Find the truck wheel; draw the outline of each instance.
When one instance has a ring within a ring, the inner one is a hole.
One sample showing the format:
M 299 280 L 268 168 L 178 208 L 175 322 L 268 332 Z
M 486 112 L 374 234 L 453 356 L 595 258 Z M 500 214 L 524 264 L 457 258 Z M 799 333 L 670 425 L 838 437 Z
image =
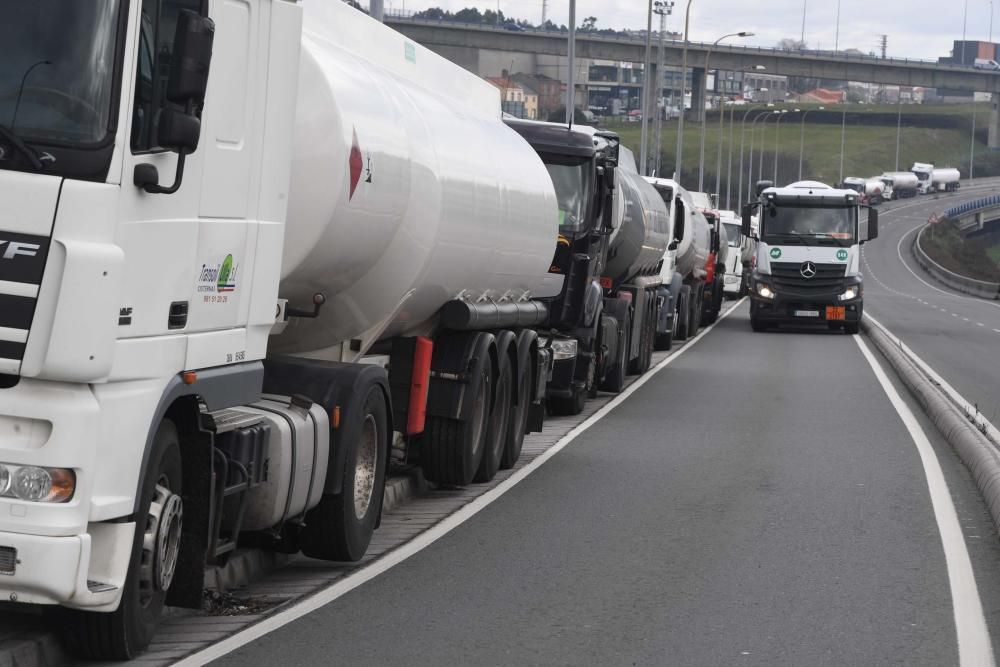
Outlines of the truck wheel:
M 628 315 L 624 324 L 624 331 L 620 338 L 618 349 L 614 361 L 614 366 L 610 369 L 601 386 L 601 390 L 613 393 L 618 393 L 623 389 L 627 376 L 629 361 L 629 349 L 631 344 L 630 335 L 632 324 L 632 318 Z
M 677 312 L 675 313 L 676 325 L 676 339 L 682 341 L 686 340 L 689 335 L 689 328 L 691 319 L 690 310 L 691 288 L 689 285 L 683 285 L 680 290 L 678 298 Z
M 755 332 L 762 332 L 767 330 L 767 327 L 757 318 L 751 316 L 750 321 L 751 328 Z
M 551 414 L 555 416 L 574 416 L 580 414 L 584 409 L 587 396 L 587 389 L 573 387 L 571 397 L 555 397 L 547 399 L 548 407 Z
M 702 284 L 697 289 L 692 291 L 690 314 L 689 335 L 692 337 L 697 334 L 701 327 L 701 323 L 704 295 L 704 285 Z
M 301 534 L 300 548 L 306 556 L 327 560 L 352 562 L 360 560 L 366 552 L 381 511 L 387 466 L 388 409 L 381 387 L 373 386 L 369 390 L 364 403 L 357 438 L 343 444 L 347 449 L 345 456 L 342 493 L 336 494 L 324 494 L 318 505 L 306 513 L 306 528 Z
M 654 344 L 654 339 L 656 335 L 655 309 L 649 308 L 645 314 L 645 318 L 641 329 L 639 349 L 639 355 L 637 359 L 631 362 L 629 370 L 632 375 L 640 375 L 646 372 L 649 368 L 651 364 Z
M 181 460 L 179 441 L 175 424 L 166 418 L 157 429 L 148 466 L 143 481 L 137 522 L 130 563 L 120 604 L 116 612 L 106 613 L 65 610 L 65 638 L 72 651 L 81 657 L 102 660 L 128 660 L 136 657 L 147 648 L 155 632 L 174 574 L 180 550 L 183 519 Z
M 469 419 L 460 420 L 428 415 L 421 443 L 421 464 L 426 479 L 441 485 L 465 486 L 472 482 L 483 457 L 490 415 L 491 391 L 488 369 L 482 369 L 481 380 L 470 387 L 476 392 L 472 397 L 473 406 Z
M 505 440 L 505 444 L 500 462 L 500 469 L 510 469 L 515 465 L 520 456 L 526 431 L 532 390 L 532 371 L 530 359 L 521 371 L 518 381 L 517 403 L 514 407 L 510 418 Z
M 504 353 L 499 360 L 499 369 L 493 395 L 493 407 L 490 414 L 482 459 L 474 477 L 475 482 L 485 483 L 492 480 L 499 469 L 506 445 L 512 407 L 511 403 L 512 397 L 513 373 L 509 357 Z

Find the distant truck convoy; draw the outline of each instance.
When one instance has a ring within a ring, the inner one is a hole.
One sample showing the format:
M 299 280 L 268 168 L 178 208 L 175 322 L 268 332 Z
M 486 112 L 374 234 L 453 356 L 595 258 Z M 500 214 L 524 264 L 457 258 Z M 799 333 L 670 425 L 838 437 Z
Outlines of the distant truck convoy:
M 934 164 L 922 163 L 914 163 L 911 170 L 918 180 L 918 191 L 922 194 L 927 194 L 935 192 L 956 192 L 960 187 L 960 173 L 958 169 L 952 168 L 935 168 Z
M 885 195 L 894 200 L 913 197 L 918 194 L 919 178 L 912 172 L 885 172 L 879 179 L 891 189 L 891 195 Z
M 833 329 L 842 329 L 849 333 L 858 333 L 863 311 L 863 281 L 860 269 L 860 245 L 876 237 L 878 232 L 878 214 L 874 208 L 860 206 L 858 193 L 852 190 L 834 189 L 820 182 L 804 181 L 779 188 L 773 187 L 768 180 L 757 184 L 757 201 L 746 205 L 742 213 L 742 232 L 747 235 L 752 234 L 752 215 L 759 215 L 759 240 L 750 288 L 750 323 L 754 331 L 763 331 L 773 326 L 791 323 L 822 323 Z

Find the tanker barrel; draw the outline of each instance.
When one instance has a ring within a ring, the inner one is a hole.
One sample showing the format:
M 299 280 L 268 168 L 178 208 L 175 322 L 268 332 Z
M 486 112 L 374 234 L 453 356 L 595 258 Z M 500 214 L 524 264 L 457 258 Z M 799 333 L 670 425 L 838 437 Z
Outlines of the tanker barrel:
M 484 330 L 506 328 L 521 328 L 538 326 L 546 321 L 548 314 L 545 304 L 537 301 L 507 302 L 497 303 L 488 301 L 475 303 L 458 300 L 452 300 L 444 304 L 441 310 L 441 323 L 444 328 L 452 330 Z

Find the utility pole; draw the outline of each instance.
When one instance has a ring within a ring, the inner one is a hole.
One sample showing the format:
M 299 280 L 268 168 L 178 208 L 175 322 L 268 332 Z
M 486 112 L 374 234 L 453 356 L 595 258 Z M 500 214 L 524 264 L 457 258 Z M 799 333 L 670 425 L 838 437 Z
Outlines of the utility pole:
M 884 60 L 887 56 L 887 34 L 879 35 L 879 45 L 881 53 L 881 56 Z
M 575 36 L 576 28 L 575 24 L 576 4 L 576 0 L 570 0 L 569 5 L 569 18 L 568 51 L 567 66 L 568 64 L 567 79 L 566 104 L 566 123 L 571 126 L 573 122 L 575 113 L 575 83 L 574 79 L 575 57 Z
M 371 17 L 380 22 L 384 22 L 384 0 L 370 0 L 369 10 Z
M 839 52 L 839 32 L 840 18 L 841 0 L 837 0 L 836 21 L 835 39 L 835 43 L 834 52 Z
M 651 60 L 651 41 L 653 6 L 653 0 L 648 0 L 647 27 L 645 38 L 645 51 L 642 93 L 640 98 L 641 114 L 641 138 L 639 172 L 643 175 L 649 175 L 648 147 L 650 95 L 655 89 L 651 74 L 652 67 Z
M 543 26 L 547 23 L 548 5 L 548 0 L 542 0 L 542 12 L 541 25 Z
M 663 99 L 664 63 L 664 42 L 666 26 L 666 17 L 672 14 L 672 10 L 675 4 L 674 0 L 654 0 L 654 12 L 658 15 L 660 20 L 658 38 L 657 75 L 657 100 Z M 653 143 L 655 154 L 654 162 L 655 166 L 655 173 L 658 177 L 661 173 L 663 113 L 658 110 Z
M 680 75 L 681 96 L 679 105 L 680 109 L 678 120 L 677 143 L 675 155 L 675 162 L 674 179 L 680 185 L 682 171 L 683 149 L 683 130 L 685 111 L 684 105 L 687 70 L 687 54 L 688 44 L 690 11 L 692 0 L 688 0 L 685 13 L 685 22 L 683 35 L 682 64 Z
M 965 59 L 966 35 L 967 20 L 968 0 L 965 0 L 964 4 L 963 17 L 963 29 L 962 38 L 961 55 L 960 64 L 965 65 Z
M 806 21 L 807 0 L 803 0 L 803 6 L 802 25 L 800 38 L 800 42 L 799 46 L 800 50 L 805 50 L 805 41 L 804 37 Z

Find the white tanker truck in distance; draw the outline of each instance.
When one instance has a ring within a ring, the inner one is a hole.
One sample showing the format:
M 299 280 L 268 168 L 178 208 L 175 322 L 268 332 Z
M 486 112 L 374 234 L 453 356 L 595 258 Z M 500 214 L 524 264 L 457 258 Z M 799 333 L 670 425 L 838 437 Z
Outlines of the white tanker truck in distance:
M 18 116 L 0 135 L 0 233 L 8 249 L 0 263 L 0 600 L 63 607 L 59 625 L 78 654 L 104 659 L 133 657 L 148 645 L 164 604 L 200 608 L 205 567 L 223 561 L 243 537 L 261 546 L 332 560 L 361 559 L 380 516 L 387 462 L 395 437 L 434 482 L 457 485 L 488 478 L 517 459 L 524 432 L 539 421 L 556 336 L 538 337 L 566 277 L 549 271 L 559 232 L 559 206 L 551 177 L 531 146 L 501 121 L 499 90 L 339 1 L 149 2 L 36 0 L 9 5 L 0 29 L 6 48 L 0 90 L 16 90 L 29 78 L 18 100 L 0 100 L 0 120 Z
M 954 192 L 959 189 L 961 176 L 959 170 L 954 168 L 935 168 L 933 164 L 921 163 L 914 163 L 911 170 L 918 180 L 918 191 L 922 194 L 928 194 L 934 192 Z
M 842 188 L 852 190 L 859 193 L 861 202 L 870 205 L 879 205 L 887 198 L 884 194 L 885 186 L 881 179 L 877 178 L 872 178 L 868 179 L 856 177 L 846 177 L 842 184 Z
M 879 178 L 892 192 L 886 195 L 893 200 L 913 197 L 918 194 L 919 181 L 916 175 L 911 172 L 885 172 Z
M 857 333 L 863 313 L 863 280 L 860 271 L 860 245 L 878 235 L 878 212 L 873 208 L 859 206 L 859 194 L 852 190 L 837 190 L 818 182 L 804 181 L 779 188 L 772 187 L 768 180 L 757 184 L 758 201 L 746 205 L 743 210 L 742 231 L 749 236 L 752 230 L 752 214 L 759 214 L 759 240 L 750 287 L 750 323 L 755 332 L 782 324 L 824 323 L 831 329 L 843 328 L 847 333 Z

